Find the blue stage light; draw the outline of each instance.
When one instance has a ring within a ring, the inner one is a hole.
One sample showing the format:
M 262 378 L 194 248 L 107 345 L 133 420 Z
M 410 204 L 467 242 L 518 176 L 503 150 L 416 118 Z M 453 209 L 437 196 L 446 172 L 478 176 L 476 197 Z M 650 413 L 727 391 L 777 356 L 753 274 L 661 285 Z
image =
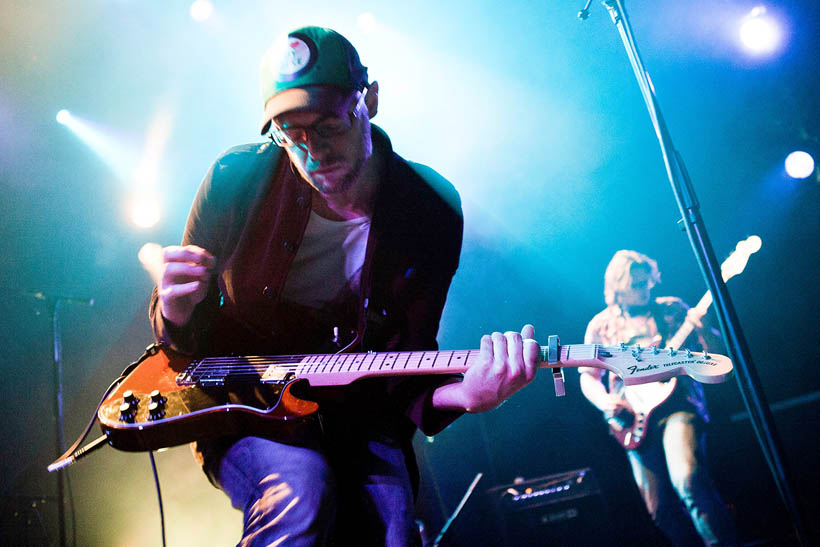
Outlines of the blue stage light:
M 768 15 L 765 7 L 760 6 L 753 9 L 745 18 L 740 27 L 739 35 L 741 42 L 747 51 L 755 55 L 765 55 L 770 54 L 776 51 L 780 45 L 782 37 L 782 30 L 778 21 Z

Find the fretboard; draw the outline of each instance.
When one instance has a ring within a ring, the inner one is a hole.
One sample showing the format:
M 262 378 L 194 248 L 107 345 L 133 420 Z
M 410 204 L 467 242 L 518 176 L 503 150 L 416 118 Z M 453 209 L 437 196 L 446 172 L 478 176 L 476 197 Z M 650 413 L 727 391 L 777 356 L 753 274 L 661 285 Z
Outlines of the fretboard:
M 227 382 L 261 382 L 271 383 L 294 378 L 307 379 L 313 386 L 345 385 L 363 377 L 458 373 L 466 371 L 479 357 L 479 350 L 447 350 L 443 351 L 416 351 L 269 356 L 209 357 L 192 364 L 177 377 L 180 384 L 221 385 Z M 540 347 L 539 366 L 563 367 L 591 365 L 596 364 L 600 345 L 560 345 L 557 363 L 547 364 L 547 346 Z

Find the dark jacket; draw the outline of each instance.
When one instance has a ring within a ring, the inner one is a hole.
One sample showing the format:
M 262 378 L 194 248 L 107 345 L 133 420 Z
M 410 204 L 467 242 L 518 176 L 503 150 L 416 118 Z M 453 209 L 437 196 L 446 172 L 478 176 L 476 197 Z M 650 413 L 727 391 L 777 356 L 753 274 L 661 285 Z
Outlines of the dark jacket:
M 332 310 L 326 319 L 282 303 L 280 294 L 301 241 L 311 211 L 311 187 L 293 173 L 286 155 L 272 143 L 242 145 L 228 150 L 214 164 L 201 184 L 189 216 L 182 243 L 197 245 L 214 254 L 218 263 L 209 294 L 196 308 L 187 328 L 177 329 L 163 320 L 156 289 L 151 300 L 150 313 L 156 339 L 181 351 L 197 355 L 233 353 L 320 353 L 328 351 L 317 342 L 323 335 L 329 339 L 329 324 L 347 324 L 362 336 L 357 351 L 414 350 L 437 349 L 436 334 L 450 282 L 458 266 L 463 226 L 459 197 L 453 186 L 430 168 L 407 162 L 394 153 L 386 135 L 373 125 L 373 144 L 387 159 L 374 207 L 358 301 L 346 309 Z M 345 390 L 361 401 L 344 404 L 358 406 L 365 397 L 367 407 L 402 431 L 399 436 L 409 441 L 415 426 L 432 435 L 450 423 L 458 414 L 431 411 L 428 402 L 434 388 L 442 382 L 440 376 L 364 380 Z M 399 415 L 410 419 L 396 424 Z

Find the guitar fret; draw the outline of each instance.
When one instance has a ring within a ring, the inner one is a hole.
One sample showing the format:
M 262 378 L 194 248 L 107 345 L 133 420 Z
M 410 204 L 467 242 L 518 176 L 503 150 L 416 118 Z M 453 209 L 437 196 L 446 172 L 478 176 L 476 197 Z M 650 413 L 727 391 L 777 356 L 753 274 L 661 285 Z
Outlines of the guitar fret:
M 321 354 L 316 356 L 313 367 L 313 373 L 319 373 L 324 366 L 325 364 L 326 356 Z
M 355 370 L 359 370 L 359 366 L 361 366 L 362 361 L 362 357 L 360 353 L 355 353 L 351 355 L 352 359 L 350 359 L 350 365 L 347 370 L 351 372 Z
M 311 355 L 306 355 L 302 362 L 303 364 L 303 374 L 310 374 L 313 368 L 313 364 L 315 360 L 315 356 Z
M 441 368 L 449 368 L 449 364 L 452 357 L 452 351 L 443 351 L 438 353 L 434 362 L 434 367 L 441 365 Z
M 308 371 L 311 373 L 315 373 L 318 369 L 319 364 L 321 361 L 322 356 L 321 355 L 317 355 L 309 359 Z
M 343 369 L 349 372 L 352 370 L 352 367 L 355 362 L 356 356 L 355 354 L 346 354 L 343 360 Z
M 340 356 L 336 354 L 328 355 L 328 358 L 323 365 L 322 372 L 334 372 L 334 370 L 337 366 L 340 360 Z
M 457 351 L 453 352 L 456 363 L 453 365 L 460 367 L 466 366 L 467 358 L 468 356 L 469 358 L 470 352 Z

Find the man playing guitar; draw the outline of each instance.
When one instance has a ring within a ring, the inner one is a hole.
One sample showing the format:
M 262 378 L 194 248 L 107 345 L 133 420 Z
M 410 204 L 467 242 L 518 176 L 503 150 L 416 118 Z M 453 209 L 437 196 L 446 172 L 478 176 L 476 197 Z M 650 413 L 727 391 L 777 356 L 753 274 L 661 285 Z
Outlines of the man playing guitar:
M 706 467 L 705 442 L 705 425 L 709 420 L 702 386 L 688 378 L 678 378 L 671 381 L 627 387 L 613 375 L 604 379 L 605 370 L 582 367 L 580 384 L 584 396 L 604 413 L 613 434 L 626 449 L 636 483 L 653 521 L 674 545 L 689 545 L 692 534 L 683 511 L 687 512 L 705 545 L 735 545 L 736 537 L 733 521 L 715 489 Z M 672 339 L 679 340 L 678 332 L 696 331 L 680 343 L 683 348 L 708 350 L 708 339 L 718 342 L 712 330 L 703 327 L 701 312 L 675 297 L 652 297 L 652 289 L 661 280 L 656 261 L 636 251 L 620 250 L 612 258 L 605 273 L 605 299 L 608 306 L 589 322 L 584 343 L 640 345 L 649 353 L 667 347 Z

